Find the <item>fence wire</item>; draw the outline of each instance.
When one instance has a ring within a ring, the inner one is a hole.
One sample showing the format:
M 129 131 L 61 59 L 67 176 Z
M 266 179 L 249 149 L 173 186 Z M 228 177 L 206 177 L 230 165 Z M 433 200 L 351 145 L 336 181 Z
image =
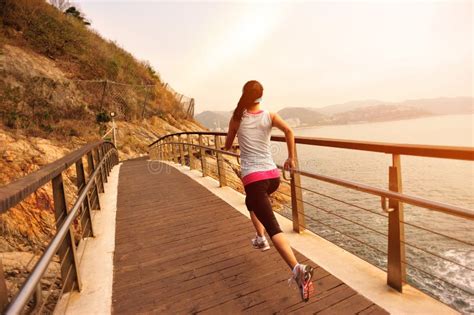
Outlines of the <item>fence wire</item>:
M 14 128 L 27 128 L 33 124 L 45 126 L 51 125 L 55 122 L 69 118 L 83 120 L 92 115 L 114 112 L 116 113 L 116 119 L 131 121 L 169 113 L 176 117 L 190 118 L 194 116 L 194 99 L 177 92 L 168 84 L 139 85 L 127 84 L 106 80 L 82 80 L 54 79 L 42 76 L 22 76 L 22 86 L 6 86 L 2 88 L 4 92 L 0 97 L 0 118 L 5 125 Z

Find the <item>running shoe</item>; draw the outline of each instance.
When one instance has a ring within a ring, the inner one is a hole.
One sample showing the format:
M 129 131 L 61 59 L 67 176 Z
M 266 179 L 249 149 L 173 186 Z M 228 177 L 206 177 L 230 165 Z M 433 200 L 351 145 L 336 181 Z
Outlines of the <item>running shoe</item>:
M 259 242 L 258 239 L 258 235 L 256 235 L 251 241 L 253 248 L 257 249 L 261 249 L 261 251 L 265 251 L 270 249 L 270 246 L 267 240 L 265 238 L 263 241 Z
M 299 264 L 296 272 L 296 276 L 294 273 L 291 279 L 290 277 L 290 281 L 293 280 L 297 285 L 301 295 L 302 301 L 307 302 L 314 291 L 314 287 L 312 281 L 313 274 L 314 268 L 307 265 Z

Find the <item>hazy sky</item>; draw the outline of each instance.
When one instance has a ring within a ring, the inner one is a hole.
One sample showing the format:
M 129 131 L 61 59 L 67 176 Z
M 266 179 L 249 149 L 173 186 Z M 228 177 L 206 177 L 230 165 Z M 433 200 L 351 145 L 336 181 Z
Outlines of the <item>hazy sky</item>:
M 196 113 L 206 110 L 231 110 L 238 101 L 243 84 L 250 79 L 260 80 L 264 87 L 264 106 L 273 111 L 287 106 L 319 107 L 354 100 L 379 99 L 390 101 L 445 96 L 473 96 L 473 9 L 471 1 L 335 1 L 317 1 L 215 2 L 109 1 L 78 0 L 78 4 L 92 23 L 92 27 L 105 37 L 116 42 L 141 60 L 147 60 L 174 89 L 196 99 Z

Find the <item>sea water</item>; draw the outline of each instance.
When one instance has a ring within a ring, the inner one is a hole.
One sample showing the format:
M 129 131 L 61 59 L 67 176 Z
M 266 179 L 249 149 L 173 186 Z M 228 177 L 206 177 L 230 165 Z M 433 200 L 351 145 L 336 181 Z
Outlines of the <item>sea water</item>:
M 405 204 L 404 218 L 407 282 L 463 313 L 474 313 L 474 222 L 469 220 Z M 307 226 L 316 233 L 386 271 L 387 259 L 387 217 L 381 207 L 381 201 L 379 197 L 315 180 L 302 177 L 302 186 L 316 192 L 304 191 L 303 195 Z M 474 147 L 474 115 L 450 115 L 398 121 L 334 126 L 328 126 L 294 129 L 297 136 L 409 144 Z M 401 156 L 403 194 L 420 197 L 469 209 L 474 209 L 474 161 L 465 161 L 407 156 Z M 388 189 L 388 170 L 393 158 L 390 154 L 304 145 L 297 145 L 300 168 L 307 171 L 353 181 L 384 189 Z M 274 160 L 281 165 L 287 156 L 285 143 L 273 143 Z M 292 215 L 288 208 L 285 215 Z

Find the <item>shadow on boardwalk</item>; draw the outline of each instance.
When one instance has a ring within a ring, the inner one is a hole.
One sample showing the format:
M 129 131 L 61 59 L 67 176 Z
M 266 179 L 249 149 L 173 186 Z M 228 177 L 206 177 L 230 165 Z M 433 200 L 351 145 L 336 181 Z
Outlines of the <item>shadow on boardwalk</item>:
M 124 162 L 120 172 L 118 194 L 116 237 L 116 246 L 114 260 L 113 309 L 114 314 L 151 313 L 261 313 L 268 314 L 278 312 L 287 313 L 291 312 L 333 314 L 388 314 L 320 267 L 315 269 L 314 282 L 317 294 L 307 303 L 302 303 L 296 288 L 289 288 L 287 282 L 290 272 L 274 248 L 264 253 L 253 249 L 250 244 L 250 239 L 254 234 L 253 227 L 247 218 L 199 184 L 173 168 L 157 173 L 150 172 L 145 159 Z M 297 252 L 297 258 L 302 262 L 309 261 Z

